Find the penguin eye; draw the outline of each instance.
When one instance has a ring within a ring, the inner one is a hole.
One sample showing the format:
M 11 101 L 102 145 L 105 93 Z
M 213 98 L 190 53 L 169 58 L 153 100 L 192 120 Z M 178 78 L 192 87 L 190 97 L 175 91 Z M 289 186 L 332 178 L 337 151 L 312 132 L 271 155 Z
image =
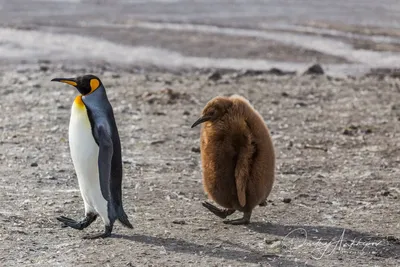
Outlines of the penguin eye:
M 90 82 L 90 88 L 91 88 L 90 92 L 92 92 L 98 88 L 100 84 L 100 83 L 98 79 L 91 79 Z

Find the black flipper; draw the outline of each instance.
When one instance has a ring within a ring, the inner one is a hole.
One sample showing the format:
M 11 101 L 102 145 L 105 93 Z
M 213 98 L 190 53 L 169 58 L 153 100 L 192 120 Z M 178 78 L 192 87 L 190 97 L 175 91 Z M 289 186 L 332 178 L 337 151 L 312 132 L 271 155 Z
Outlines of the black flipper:
M 104 198 L 110 203 L 110 199 L 111 169 L 111 163 L 113 152 L 113 145 L 110 133 L 109 133 L 107 125 L 103 124 L 98 124 L 95 130 L 95 134 L 97 135 L 97 140 L 99 147 L 98 165 L 101 191 Z
M 109 217 L 112 222 L 117 219 L 125 226 L 129 228 L 133 228 L 132 224 L 130 223 L 128 218 L 122 207 L 121 194 L 121 189 L 120 180 L 118 184 L 118 188 L 114 188 L 117 186 L 113 183 L 112 170 L 113 144 L 111 134 L 109 133 L 108 128 L 105 124 L 99 124 L 96 128 L 97 141 L 99 146 L 99 157 L 98 161 L 100 182 L 101 190 L 104 198 L 108 201 L 109 205 L 108 209 L 109 213 Z

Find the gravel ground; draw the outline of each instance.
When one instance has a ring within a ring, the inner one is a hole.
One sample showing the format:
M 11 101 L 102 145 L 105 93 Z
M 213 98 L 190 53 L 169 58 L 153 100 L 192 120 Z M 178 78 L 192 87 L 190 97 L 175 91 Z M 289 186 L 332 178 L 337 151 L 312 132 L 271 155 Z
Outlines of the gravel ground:
M 400 168 L 400 82 L 394 78 L 382 77 L 336 78 L 317 76 L 227 73 L 217 80 L 209 80 L 209 73 L 192 71 L 179 73 L 152 71 L 129 71 L 95 66 L 66 68 L 52 63 L 41 63 L 41 65 L 22 65 L 13 70 L 5 69 L 0 73 L 1 118 L 0 160 L 0 234 L 0 266 L 287 266 L 399 266 L 400 258 Z M 202 189 L 199 147 L 199 129 L 190 129 L 206 102 L 217 95 L 228 95 L 238 93 L 248 98 L 263 116 L 272 133 L 277 155 L 277 178 L 267 206 L 255 208 L 250 226 L 229 226 L 200 206 L 205 197 Z M 99 75 L 106 87 L 118 123 L 123 149 L 124 171 L 123 190 L 125 210 L 134 226 L 133 230 L 124 228 L 117 222 L 111 238 L 100 240 L 81 240 L 82 235 L 103 230 L 100 219 L 82 232 L 62 227 L 55 217 L 63 215 L 79 219 L 83 214 L 83 204 L 68 149 L 68 124 L 71 104 L 77 92 L 73 88 L 50 82 L 51 78 L 61 76 L 77 76 L 87 73 Z

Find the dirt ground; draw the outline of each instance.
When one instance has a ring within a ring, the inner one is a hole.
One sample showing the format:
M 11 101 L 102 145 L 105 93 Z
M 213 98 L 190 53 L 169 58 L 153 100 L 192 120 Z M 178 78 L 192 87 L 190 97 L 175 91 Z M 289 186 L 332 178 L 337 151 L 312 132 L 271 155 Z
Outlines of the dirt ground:
M 227 73 L 215 81 L 209 79 L 209 73 L 195 72 L 176 73 L 139 71 L 133 72 L 92 67 L 67 67 L 44 63 L 40 65 L 22 65 L 12 71 L 4 69 L 0 74 L 0 131 L 0 204 L 0 234 L 0 266 L 297 266 L 400 266 L 400 81 L 393 78 L 365 77 L 340 79 L 331 77 L 294 75 L 278 76 L 269 74 L 251 75 Z M 199 129 L 190 128 L 207 101 L 217 95 L 229 95 L 235 93 L 246 96 L 262 115 L 271 130 L 277 155 L 276 182 L 266 207 L 257 207 L 254 211 L 251 224 L 247 226 L 229 226 L 200 206 L 205 197 L 202 187 L 199 148 Z M 127 229 L 116 223 L 112 238 L 100 240 L 81 240 L 85 234 L 103 230 L 103 225 L 99 219 L 84 232 L 62 227 L 55 217 L 62 215 L 77 219 L 83 216 L 83 205 L 68 148 L 68 125 L 72 101 L 77 93 L 73 87 L 49 82 L 51 78 L 62 76 L 78 76 L 86 73 L 98 74 L 105 85 L 114 110 L 122 142 L 124 166 L 123 192 L 125 209 L 135 229 Z

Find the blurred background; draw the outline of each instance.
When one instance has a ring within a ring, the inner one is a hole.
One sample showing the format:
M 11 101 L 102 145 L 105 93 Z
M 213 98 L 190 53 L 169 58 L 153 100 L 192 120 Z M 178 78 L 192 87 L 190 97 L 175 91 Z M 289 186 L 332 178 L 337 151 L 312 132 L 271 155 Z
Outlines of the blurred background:
M 0 0 L 0 59 L 2 63 L 13 63 L 43 60 L 98 61 L 113 64 L 175 68 L 189 67 L 202 68 L 249 69 L 265 70 L 275 67 L 287 70 L 302 70 L 313 63 L 321 63 L 326 71 L 332 74 L 355 74 L 366 71 L 371 68 L 395 68 L 400 66 L 400 2 L 396 0 L 373 1 L 367 0 L 268 0 L 264 1 L 246 0 L 206 0 L 200 1 L 178 0 L 14 0 Z

